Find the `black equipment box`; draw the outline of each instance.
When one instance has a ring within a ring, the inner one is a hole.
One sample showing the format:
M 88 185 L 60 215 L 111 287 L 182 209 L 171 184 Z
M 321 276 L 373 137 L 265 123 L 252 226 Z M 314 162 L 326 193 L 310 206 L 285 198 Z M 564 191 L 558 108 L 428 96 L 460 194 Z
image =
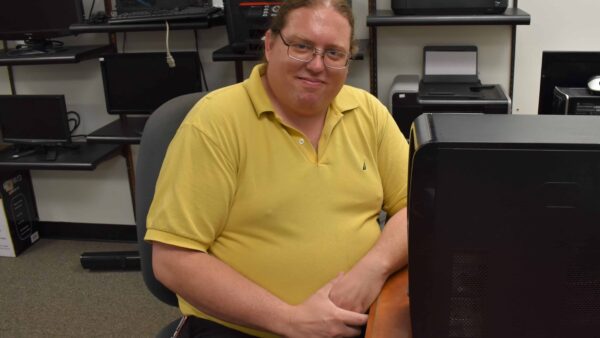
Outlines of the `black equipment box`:
M 390 92 L 389 109 L 403 134 L 408 138 L 411 125 L 414 119 L 423 113 L 472 113 L 495 114 L 506 114 L 510 113 L 510 102 L 504 92 L 499 85 L 470 85 L 465 88 L 471 95 L 449 95 L 446 97 L 427 98 L 419 93 L 419 83 L 418 76 L 414 75 L 399 75 L 395 79 Z
M 0 256 L 16 257 L 26 249 L 39 240 L 40 236 L 38 223 L 39 219 L 30 175 L 28 171 L 24 170 L 11 171 L 1 170 L 0 176 Z
M 600 115 L 600 95 L 590 94 L 587 88 L 555 87 L 553 94 L 552 110 L 552 114 L 567 115 Z
M 508 8 L 508 0 L 455 0 L 451 1 L 447 0 L 392 0 L 392 9 L 396 15 L 436 15 L 459 14 L 497 14 L 502 13 Z
M 262 49 L 263 43 L 262 39 L 271 22 L 271 18 L 277 15 L 280 6 L 283 1 L 257 1 L 223 0 L 227 31 L 230 46 L 233 51 L 237 53 L 243 53 L 248 50 L 257 50 Z
M 413 338 L 500 338 L 597 337 L 600 330 L 600 249 L 598 245 L 600 238 L 600 183 L 600 119 L 593 116 L 535 115 L 423 114 L 414 123 L 410 139 L 408 201 L 408 226 L 410 313 Z

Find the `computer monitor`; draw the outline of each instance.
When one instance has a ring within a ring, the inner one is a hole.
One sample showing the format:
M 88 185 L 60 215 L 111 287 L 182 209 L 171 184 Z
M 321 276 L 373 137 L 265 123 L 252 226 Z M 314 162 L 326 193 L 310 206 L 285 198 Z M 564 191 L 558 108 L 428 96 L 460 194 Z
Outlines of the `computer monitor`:
M 19 145 L 58 145 L 70 142 L 70 134 L 64 95 L 0 95 L 0 129 L 3 142 Z
M 552 114 L 553 91 L 556 86 L 565 87 L 587 87 L 588 80 L 593 76 L 600 75 L 600 52 L 586 51 L 544 51 L 542 55 L 542 63 L 538 110 L 538 114 Z
M 81 0 L 4 0 L 0 6 L 0 39 L 5 40 L 24 40 L 28 48 L 20 48 L 22 53 L 24 49 L 35 50 L 38 52 L 52 52 L 55 45 L 47 39 L 69 35 L 71 34 L 69 29 L 70 25 L 83 22 L 84 17 L 83 8 Z
M 172 52 L 177 67 L 170 68 L 166 61 L 165 53 L 132 53 L 107 55 L 100 58 L 107 111 L 110 114 L 150 114 L 163 103 L 172 98 L 185 94 L 202 91 L 198 53 L 194 52 Z
M 600 330 L 600 126 L 600 119 L 591 116 L 453 114 L 424 114 L 417 118 L 411 130 L 409 164 L 409 292 L 413 338 L 448 338 L 452 337 L 487 338 L 597 337 Z

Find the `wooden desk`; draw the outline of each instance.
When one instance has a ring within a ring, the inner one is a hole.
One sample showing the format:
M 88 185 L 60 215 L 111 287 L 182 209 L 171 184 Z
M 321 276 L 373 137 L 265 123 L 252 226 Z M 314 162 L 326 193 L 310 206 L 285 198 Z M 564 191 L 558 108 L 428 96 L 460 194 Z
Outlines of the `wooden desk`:
M 375 302 L 370 307 L 369 316 L 365 338 L 412 338 L 410 318 L 408 291 L 408 267 L 404 269 L 396 273 L 389 278 Z

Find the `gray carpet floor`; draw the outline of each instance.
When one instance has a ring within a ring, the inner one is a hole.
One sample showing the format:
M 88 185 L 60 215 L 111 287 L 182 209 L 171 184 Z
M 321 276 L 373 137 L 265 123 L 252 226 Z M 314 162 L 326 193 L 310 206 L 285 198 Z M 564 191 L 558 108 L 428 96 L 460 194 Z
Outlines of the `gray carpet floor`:
M 88 251 L 125 251 L 136 250 L 135 244 L 102 242 L 57 240 L 42 239 L 16 258 L 0 257 L 0 337 L 154 337 L 160 329 L 179 316 L 178 309 L 163 303 L 152 295 L 144 285 L 140 271 L 129 271 L 91 272 L 82 268 L 79 261 L 80 253 Z

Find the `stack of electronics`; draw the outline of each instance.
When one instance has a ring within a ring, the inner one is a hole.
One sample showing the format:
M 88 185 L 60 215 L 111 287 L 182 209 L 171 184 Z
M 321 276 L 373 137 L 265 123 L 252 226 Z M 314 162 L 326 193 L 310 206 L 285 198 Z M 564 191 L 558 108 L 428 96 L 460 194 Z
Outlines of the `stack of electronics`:
M 552 105 L 552 114 L 577 115 L 600 115 L 600 89 L 598 89 L 598 77 L 590 81 L 591 82 L 595 83 L 595 89 L 590 89 L 590 87 L 583 88 L 563 87 L 555 87 Z
M 13 145 L 13 158 L 19 158 L 30 155 L 43 154 L 48 161 L 56 160 L 59 149 L 65 146 L 71 147 L 71 136 L 64 95 L 0 95 L 0 127 L 3 142 Z
M 390 91 L 389 108 L 394 118 L 404 135 L 408 138 L 411 124 L 416 117 L 425 112 L 448 113 L 456 112 L 465 113 L 506 114 L 510 112 L 510 101 L 498 84 L 482 84 L 478 77 L 477 46 L 426 46 L 424 50 L 423 77 L 420 81 L 418 75 L 400 75 L 396 77 Z
M 595 115 L 599 115 L 598 108 L 600 109 L 600 79 L 596 76 L 600 75 L 600 52 L 592 51 L 544 51 L 542 55 L 542 66 L 540 80 L 540 88 L 538 106 L 538 114 Z
M 556 86 L 553 93 L 552 114 L 579 115 L 600 115 L 600 76 L 594 76 L 589 79 L 585 88 L 573 87 L 562 87 Z
M 4 1 L 0 13 L 0 40 L 24 40 L 24 44 L 18 45 L 16 49 L 8 52 L 9 56 L 48 54 L 59 52 L 66 49 L 61 42 L 52 40 L 53 38 L 71 35 L 69 28 L 72 24 L 83 22 L 84 17 L 83 8 L 81 0 L 54 0 L 50 1 L 28 0 L 21 0 L 17 1 Z
M 232 50 L 237 53 L 242 53 L 262 50 L 262 39 L 271 22 L 271 18 L 277 14 L 282 1 L 275 1 L 269 0 L 265 1 L 223 0 L 229 44 Z
M 455 15 L 470 14 L 474 15 L 479 14 L 496 14 L 503 13 L 507 8 L 508 4 L 508 0 L 456 0 L 452 1 L 444 0 L 392 0 L 392 9 L 396 15 Z
M 173 21 L 206 21 L 211 16 L 221 11 L 221 8 L 210 6 L 207 1 L 199 0 L 116 0 L 116 14 L 107 20 L 109 24 L 124 24 L 154 22 Z
M 88 135 L 88 141 L 118 143 L 139 143 L 140 138 L 148 115 L 165 102 L 175 97 L 185 94 L 202 91 L 202 85 L 199 58 L 197 52 L 172 52 L 176 67 L 171 67 L 165 62 L 165 53 L 138 53 L 116 54 L 103 56 L 100 60 L 105 96 L 107 112 L 111 114 L 123 116 L 131 114 L 142 116 L 120 119 Z

